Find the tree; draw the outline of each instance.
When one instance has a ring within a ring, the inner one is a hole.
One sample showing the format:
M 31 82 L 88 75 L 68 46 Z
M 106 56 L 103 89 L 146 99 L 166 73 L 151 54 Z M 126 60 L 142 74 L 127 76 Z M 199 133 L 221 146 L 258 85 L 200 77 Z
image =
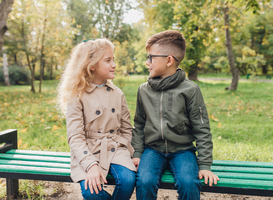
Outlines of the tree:
M 10 86 L 9 75 L 8 65 L 8 61 L 6 52 L 3 52 L 3 68 L 4 76 L 5 84 L 6 86 Z
M 35 69 L 40 66 L 40 74 L 43 80 L 44 69 L 48 64 L 48 68 L 50 68 L 54 65 L 64 64 L 65 61 L 72 47 L 72 43 L 74 35 L 77 34 L 77 30 L 71 26 L 72 21 L 65 8 L 61 0 L 52 1 L 44 0 L 36 1 L 38 0 L 21 0 L 20 2 L 16 1 L 14 5 L 14 9 L 11 13 L 8 22 L 14 27 L 10 30 L 6 41 L 6 45 L 10 53 L 17 56 L 20 56 L 23 67 L 27 65 L 31 73 L 31 91 L 35 92 L 34 84 L 35 76 Z M 40 87 L 40 93 L 41 91 L 41 85 Z
M 6 21 L 7 21 L 8 15 L 11 12 L 13 3 L 14 3 L 14 0 L 2 0 L 0 4 L 0 56 L 2 53 L 2 49 L 4 41 L 4 35 L 5 33 L 8 29 Z
M 75 43 L 78 43 L 82 41 L 87 38 L 93 38 L 104 37 L 109 39 L 112 41 L 117 41 L 120 43 L 122 43 L 121 39 L 123 34 L 127 32 L 128 28 L 122 21 L 123 17 L 125 11 L 130 8 L 129 0 L 107 0 L 103 1 L 99 0 L 67 0 L 68 10 L 71 17 L 75 20 L 74 27 L 79 28 L 80 32 L 75 35 Z
M 226 38 L 226 42 L 225 42 L 227 54 L 229 62 L 230 70 L 232 74 L 232 81 L 230 87 L 229 85 L 229 90 L 236 90 L 238 85 L 240 75 L 239 71 L 236 67 L 235 64 L 234 55 L 232 50 L 232 46 L 229 27 L 230 26 L 229 19 L 229 7 L 228 2 L 225 3 L 224 12 L 225 32 Z

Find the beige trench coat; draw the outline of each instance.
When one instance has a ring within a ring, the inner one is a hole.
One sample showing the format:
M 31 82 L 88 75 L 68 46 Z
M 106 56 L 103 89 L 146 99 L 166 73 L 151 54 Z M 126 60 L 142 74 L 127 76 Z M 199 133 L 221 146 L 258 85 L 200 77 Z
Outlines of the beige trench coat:
M 71 177 L 74 182 L 80 181 L 86 179 L 86 171 L 89 165 L 96 161 L 99 163 L 105 177 L 107 176 L 109 169 L 111 163 L 122 165 L 135 172 L 136 170 L 131 158 L 134 151 L 131 145 L 132 133 L 132 127 L 130 121 L 130 116 L 127 104 L 123 92 L 109 81 L 107 81 L 104 87 L 97 87 L 93 84 L 85 91 L 78 101 L 76 97 L 68 103 L 66 117 L 68 144 L 70 145 L 71 153 Z

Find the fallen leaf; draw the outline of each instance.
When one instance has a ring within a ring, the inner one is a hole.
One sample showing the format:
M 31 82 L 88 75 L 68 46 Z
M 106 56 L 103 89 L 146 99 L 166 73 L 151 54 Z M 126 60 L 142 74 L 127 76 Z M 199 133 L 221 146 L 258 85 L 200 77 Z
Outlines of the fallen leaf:
M 22 128 L 21 133 L 23 133 L 27 132 L 28 129 L 26 128 L 24 129 L 23 130 Z
M 219 129 L 221 127 L 221 123 L 219 121 L 218 125 Z

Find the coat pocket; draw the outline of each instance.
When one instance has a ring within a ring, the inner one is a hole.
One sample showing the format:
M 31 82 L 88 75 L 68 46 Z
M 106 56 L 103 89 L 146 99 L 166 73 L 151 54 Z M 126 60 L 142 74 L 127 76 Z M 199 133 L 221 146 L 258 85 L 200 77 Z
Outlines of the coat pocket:
M 101 106 L 97 107 L 97 108 L 95 107 L 91 109 L 90 108 L 86 108 L 84 111 L 84 124 L 86 125 L 92 122 L 98 118 L 103 114 L 103 110 Z
M 179 132 L 179 134 L 184 135 L 184 134 L 188 134 L 188 130 L 186 125 L 185 122 L 182 122 L 178 124 Z

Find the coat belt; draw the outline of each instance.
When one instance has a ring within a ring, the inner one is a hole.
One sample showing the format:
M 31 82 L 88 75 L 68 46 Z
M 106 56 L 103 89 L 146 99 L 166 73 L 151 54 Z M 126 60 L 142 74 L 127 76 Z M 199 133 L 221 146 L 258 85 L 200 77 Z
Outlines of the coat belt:
M 87 136 L 87 138 L 101 140 L 100 155 L 100 166 L 106 170 L 107 170 L 109 166 L 108 161 L 108 156 L 107 152 L 108 146 L 108 140 L 112 140 L 126 146 L 130 153 L 131 157 L 133 156 L 134 150 L 130 142 L 121 136 L 117 134 L 117 130 L 112 133 L 109 132 L 104 134 L 102 133 L 96 133 L 86 132 Z M 114 156 L 114 153 L 113 154 Z

